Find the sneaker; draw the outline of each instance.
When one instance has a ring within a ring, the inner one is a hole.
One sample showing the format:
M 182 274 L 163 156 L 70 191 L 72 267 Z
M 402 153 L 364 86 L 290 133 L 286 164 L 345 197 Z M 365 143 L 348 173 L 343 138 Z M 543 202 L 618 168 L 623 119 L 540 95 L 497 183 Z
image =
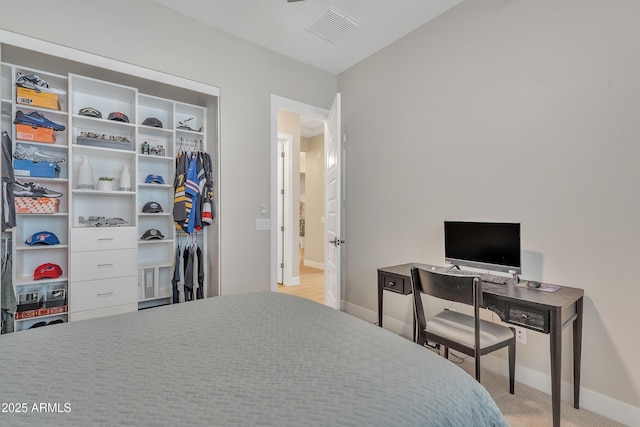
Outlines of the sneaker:
M 61 131 L 65 130 L 65 126 L 60 124 L 55 123 L 49 120 L 41 114 L 35 111 L 30 113 L 26 114 L 19 110 L 18 109 L 14 122 L 16 124 L 21 124 L 40 127 L 49 128 L 55 131 Z
M 18 144 L 16 147 L 13 157 L 16 159 L 25 160 L 29 160 L 33 162 L 50 162 L 61 163 L 67 160 L 63 157 L 58 157 L 52 154 L 46 152 L 37 147 L 26 147 L 22 145 Z
M 46 81 L 42 79 L 37 75 L 34 74 L 26 75 L 18 71 L 16 74 L 16 85 L 27 88 L 32 89 L 39 93 L 44 89 L 45 92 L 60 94 L 64 94 L 65 92 L 61 90 L 51 87 Z
M 14 195 L 18 197 L 31 197 L 35 198 L 40 197 L 54 198 L 61 197 L 63 193 L 48 189 L 38 184 L 30 182 L 28 183 L 21 183 L 17 181 L 14 184 Z

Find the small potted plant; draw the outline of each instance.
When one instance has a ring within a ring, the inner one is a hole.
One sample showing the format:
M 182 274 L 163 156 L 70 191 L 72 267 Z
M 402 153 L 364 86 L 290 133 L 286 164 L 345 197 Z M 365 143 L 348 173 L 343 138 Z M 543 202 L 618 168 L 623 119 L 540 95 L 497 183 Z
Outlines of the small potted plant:
M 114 178 L 110 177 L 102 176 L 98 178 L 98 190 L 103 191 L 112 191 L 113 189 L 113 182 Z

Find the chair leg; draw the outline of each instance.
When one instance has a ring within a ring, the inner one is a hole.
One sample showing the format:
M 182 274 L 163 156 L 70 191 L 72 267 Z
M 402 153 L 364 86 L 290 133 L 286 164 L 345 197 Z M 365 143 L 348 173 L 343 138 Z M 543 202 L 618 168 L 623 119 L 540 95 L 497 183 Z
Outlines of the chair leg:
M 510 394 L 514 394 L 515 374 L 516 347 L 515 341 L 508 346 L 509 368 L 509 380 Z
M 480 376 L 481 371 L 480 362 L 480 358 L 481 356 L 479 351 L 476 351 L 475 358 L 475 375 L 476 379 L 480 384 L 481 380 L 481 374 Z
M 445 346 L 444 349 L 444 358 L 447 359 L 449 358 L 449 348 Z

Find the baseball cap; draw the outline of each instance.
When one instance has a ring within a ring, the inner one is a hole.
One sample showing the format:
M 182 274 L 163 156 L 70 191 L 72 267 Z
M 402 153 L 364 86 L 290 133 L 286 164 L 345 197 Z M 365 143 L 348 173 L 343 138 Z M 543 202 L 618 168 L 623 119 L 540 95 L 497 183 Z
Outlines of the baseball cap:
M 143 125 L 155 127 L 159 128 L 163 128 L 162 122 L 158 119 L 153 117 L 148 117 L 150 118 L 146 118 L 142 123 Z
M 40 231 L 35 233 L 25 240 L 25 244 L 31 246 L 40 244 L 49 245 L 55 245 L 61 243 L 57 237 L 54 233 L 47 231 Z
M 150 174 L 146 176 L 145 183 L 150 183 L 165 184 L 163 177 L 159 175 L 155 174 Z
M 163 239 L 164 237 L 160 231 L 156 229 L 149 229 L 142 235 L 141 240 Z
M 152 202 L 147 202 L 144 206 L 142 210 L 143 213 L 154 213 L 163 212 L 163 209 L 159 203 L 151 201 Z
M 46 263 L 37 267 L 34 271 L 34 280 L 37 280 L 45 278 L 57 278 L 62 275 L 62 271 L 61 267 L 56 264 L 50 263 Z
M 92 107 L 85 107 L 79 110 L 79 115 L 97 118 L 102 118 L 102 116 L 101 112 L 96 109 Z
M 108 120 L 112 120 L 117 121 L 129 123 L 129 119 L 124 113 L 118 112 L 111 112 L 108 116 Z

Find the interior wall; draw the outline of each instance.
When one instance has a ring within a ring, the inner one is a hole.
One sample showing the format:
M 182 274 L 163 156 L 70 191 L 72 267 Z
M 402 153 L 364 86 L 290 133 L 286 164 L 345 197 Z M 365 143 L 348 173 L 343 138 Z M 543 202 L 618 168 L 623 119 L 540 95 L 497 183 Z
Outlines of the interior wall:
M 319 267 L 324 265 L 324 204 L 325 199 L 324 192 L 324 134 L 322 134 L 307 139 L 308 143 L 308 148 L 305 159 L 306 165 L 306 174 L 305 178 L 306 192 L 306 203 L 305 212 L 306 216 L 305 229 L 305 264 L 315 268 Z
M 180 15 L 149 0 L 115 0 L 105 3 L 76 0 L 34 0 L 29 3 L 29 10 L 47 11 L 35 25 L 24 25 L 24 5 L 4 1 L 0 18 L 0 28 L 9 31 L 219 87 L 220 91 L 220 156 L 221 160 L 219 218 L 221 222 L 221 291 L 223 295 L 270 289 L 270 233 L 255 230 L 256 218 L 261 218 L 260 205 L 270 202 L 270 95 L 274 94 L 329 109 L 336 91 L 337 80 L 335 76 L 206 26 L 192 19 Z
M 615 267 L 636 265 L 640 247 L 639 200 L 638 196 L 640 144 L 640 25 L 640 3 L 623 0 L 537 1 L 476 0 L 463 2 L 440 17 L 339 75 L 338 86 L 342 94 L 346 160 L 345 298 L 348 303 L 377 314 L 376 268 L 407 262 L 443 263 L 443 220 L 509 221 L 522 223 L 523 277 L 585 289 L 582 388 L 640 408 L 640 345 L 635 314 L 640 296 L 636 272 Z M 526 345 L 518 344 L 517 364 L 549 374 L 549 337 L 529 331 Z M 411 300 L 385 293 L 385 315 L 411 325 Z M 563 378 L 571 383 L 570 329 L 564 331 Z

